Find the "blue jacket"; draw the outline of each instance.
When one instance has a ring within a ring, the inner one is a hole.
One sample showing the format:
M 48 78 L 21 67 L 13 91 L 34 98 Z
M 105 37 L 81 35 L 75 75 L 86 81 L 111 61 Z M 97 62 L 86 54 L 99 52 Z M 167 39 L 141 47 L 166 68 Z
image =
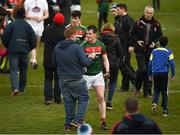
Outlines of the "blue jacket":
M 9 53 L 22 53 L 26 54 L 30 52 L 30 51 L 36 47 L 36 36 L 34 31 L 30 25 L 23 19 L 22 19 L 19 18 L 12 22 L 13 23 L 8 24 L 4 32 L 2 37 L 2 41 L 4 45 L 8 50 Z
M 82 79 L 84 72 L 84 67 L 86 67 L 91 64 L 92 60 L 92 59 L 87 58 L 87 57 L 83 50 L 80 46 L 80 45 L 75 42 L 76 41 L 70 40 L 62 40 L 64 41 L 60 41 L 56 47 L 55 47 L 53 55 L 53 61 L 57 68 L 57 70 L 60 80 L 78 80 Z
M 175 66 L 174 57 L 172 51 L 169 49 L 164 47 L 161 47 L 154 49 L 151 54 L 148 67 L 148 73 L 150 76 L 157 73 L 168 73 L 169 68 L 169 64 L 171 69 L 172 75 L 173 76 L 175 76 Z

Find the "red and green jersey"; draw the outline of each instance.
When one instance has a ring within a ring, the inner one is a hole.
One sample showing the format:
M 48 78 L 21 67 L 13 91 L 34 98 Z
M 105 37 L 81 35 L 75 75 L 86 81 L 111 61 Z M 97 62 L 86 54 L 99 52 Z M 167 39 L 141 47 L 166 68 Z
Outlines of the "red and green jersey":
M 86 33 L 86 27 L 82 25 L 77 25 L 79 26 L 75 26 L 75 32 L 77 36 L 76 41 L 77 42 L 80 44 L 84 41 Z M 66 28 L 72 25 L 70 24 L 66 26 Z
M 101 66 L 102 56 L 105 55 L 106 55 L 106 48 L 104 44 L 103 42 L 102 44 L 102 42 L 98 40 L 94 43 L 90 43 L 86 41 L 85 42 L 81 44 L 81 46 L 86 54 L 87 55 L 91 53 L 95 53 L 96 54 L 96 58 L 93 60 L 92 64 L 87 67 L 87 72 L 84 74 L 89 75 L 95 75 L 101 72 L 102 70 Z

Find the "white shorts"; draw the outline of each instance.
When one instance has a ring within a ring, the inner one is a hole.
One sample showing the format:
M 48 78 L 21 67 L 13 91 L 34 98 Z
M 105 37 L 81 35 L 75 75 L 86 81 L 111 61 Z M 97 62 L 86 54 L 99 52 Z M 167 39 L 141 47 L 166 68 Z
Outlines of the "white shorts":
M 99 73 L 99 74 L 92 76 L 83 75 L 83 77 L 86 81 L 87 83 L 87 88 L 89 89 L 93 86 L 100 86 L 98 85 L 104 86 L 105 84 L 102 72 Z

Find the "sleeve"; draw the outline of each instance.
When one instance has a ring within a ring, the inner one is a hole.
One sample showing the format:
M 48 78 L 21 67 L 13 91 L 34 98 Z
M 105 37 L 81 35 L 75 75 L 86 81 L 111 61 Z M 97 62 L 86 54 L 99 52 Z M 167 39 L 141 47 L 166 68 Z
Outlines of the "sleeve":
M 106 55 L 106 45 L 105 47 L 104 43 L 100 42 L 102 43 L 102 55 Z
M 87 58 L 87 57 L 83 49 L 78 45 L 78 57 L 81 65 L 85 67 L 86 67 L 91 64 L 92 60 L 93 59 Z
M 172 77 L 176 76 L 175 75 L 175 65 L 174 56 L 172 52 L 169 56 L 169 64 L 171 69 Z
M 5 47 L 8 48 L 8 44 L 11 37 L 12 32 L 12 28 L 11 24 L 9 25 L 8 25 L 3 33 L 2 37 L 2 41 Z
M 157 43 L 162 35 L 163 35 L 161 25 L 158 21 L 157 24 L 156 23 L 157 27 L 156 37 L 154 41 L 156 43 Z
M 56 51 L 57 45 L 54 49 L 52 57 L 52 62 L 55 67 L 57 67 L 56 56 Z
M 134 46 L 137 42 L 138 40 L 136 36 L 138 24 L 139 21 L 135 21 L 137 22 L 135 23 L 134 24 L 131 28 L 129 32 L 130 41 L 129 41 L 131 46 Z
M 153 53 L 151 53 L 150 58 L 148 64 L 148 75 L 151 76 L 152 76 L 152 63 L 153 57 Z

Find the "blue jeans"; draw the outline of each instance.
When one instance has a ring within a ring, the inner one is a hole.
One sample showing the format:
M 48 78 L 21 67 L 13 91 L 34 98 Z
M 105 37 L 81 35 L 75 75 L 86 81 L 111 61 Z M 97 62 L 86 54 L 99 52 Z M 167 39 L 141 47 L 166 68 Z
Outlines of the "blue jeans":
M 9 62 L 10 74 L 10 78 L 11 88 L 13 92 L 16 89 L 20 91 L 20 92 L 24 92 L 25 86 L 26 86 L 27 78 L 27 73 L 29 58 L 28 59 L 28 54 L 16 53 L 10 53 L 8 54 Z M 19 78 L 18 75 L 18 70 L 19 72 Z
M 84 120 L 84 118 L 85 114 L 89 99 L 89 96 L 86 84 L 86 81 L 84 79 L 78 80 L 73 81 L 60 79 L 60 89 L 62 90 L 62 94 L 64 99 L 65 111 L 66 115 L 65 126 L 69 126 L 72 121 L 80 121 Z M 76 104 L 77 106 L 77 112 L 76 109 Z

